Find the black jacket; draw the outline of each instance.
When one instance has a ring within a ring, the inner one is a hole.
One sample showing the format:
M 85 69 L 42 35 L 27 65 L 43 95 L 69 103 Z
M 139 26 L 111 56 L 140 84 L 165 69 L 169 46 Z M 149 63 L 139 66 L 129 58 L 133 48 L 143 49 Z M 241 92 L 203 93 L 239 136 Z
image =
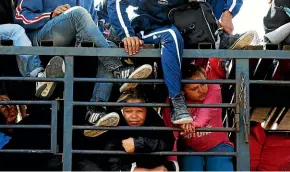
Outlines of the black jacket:
M 13 23 L 13 5 L 12 0 L 0 0 L 0 24 L 4 24 Z
M 122 140 L 132 137 L 134 138 L 135 152 L 138 153 L 146 153 L 164 151 L 172 151 L 174 143 L 174 137 L 171 131 L 119 131 L 114 133 L 111 138 L 109 142 L 105 145 L 105 150 L 120 150 L 124 151 L 124 148 L 122 146 Z M 107 164 L 108 170 L 115 171 L 130 171 L 132 163 L 136 162 L 137 167 L 149 168 L 153 168 L 163 164 L 166 160 L 166 156 L 161 156 L 151 155 L 153 156 L 145 155 L 129 155 L 121 156 L 113 155 L 108 157 Z M 152 108 L 148 109 L 147 114 L 145 122 L 143 126 L 164 126 L 163 120 Z M 119 126 L 127 126 L 127 124 L 120 114 L 121 120 Z

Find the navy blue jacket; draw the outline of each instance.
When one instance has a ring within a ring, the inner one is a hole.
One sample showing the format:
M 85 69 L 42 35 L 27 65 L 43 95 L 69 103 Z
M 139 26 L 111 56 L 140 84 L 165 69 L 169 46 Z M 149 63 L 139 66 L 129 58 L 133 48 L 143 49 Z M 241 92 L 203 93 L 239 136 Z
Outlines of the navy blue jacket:
M 108 11 L 110 22 L 113 26 L 122 40 L 124 37 L 130 37 L 135 35 L 135 31 L 143 30 L 144 31 L 149 30 L 153 30 L 161 26 L 169 23 L 168 16 L 168 11 L 172 8 L 182 4 L 184 4 L 184 0 L 108 0 Z M 235 16 L 239 11 L 243 3 L 243 0 L 208 0 L 212 7 L 216 17 L 219 19 L 224 11 L 228 10 Z M 129 6 L 138 7 L 135 11 L 138 17 L 133 18 L 133 21 L 137 21 L 136 23 L 134 22 L 131 23 L 132 19 L 130 21 L 126 10 Z M 141 28 L 139 27 L 141 23 Z M 135 28 L 138 27 L 138 29 Z

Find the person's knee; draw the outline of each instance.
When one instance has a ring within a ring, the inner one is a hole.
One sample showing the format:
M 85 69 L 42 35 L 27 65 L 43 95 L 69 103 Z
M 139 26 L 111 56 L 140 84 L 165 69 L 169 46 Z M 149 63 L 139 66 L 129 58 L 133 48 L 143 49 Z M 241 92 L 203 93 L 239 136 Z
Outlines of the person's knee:
M 88 11 L 84 8 L 80 6 L 76 6 L 69 9 L 69 10 L 64 13 L 69 13 L 73 15 L 81 15 L 85 13 L 88 13 Z
M 179 44 L 183 44 L 183 39 L 180 33 L 177 29 L 173 28 L 168 29 L 168 32 L 165 33 L 164 36 L 165 40 L 167 41 L 174 42 Z
M 17 24 L 8 24 L 12 26 L 10 27 L 12 32 L 15 33 L 21 34 L 25 33 L 25 29 L 21 26 Z

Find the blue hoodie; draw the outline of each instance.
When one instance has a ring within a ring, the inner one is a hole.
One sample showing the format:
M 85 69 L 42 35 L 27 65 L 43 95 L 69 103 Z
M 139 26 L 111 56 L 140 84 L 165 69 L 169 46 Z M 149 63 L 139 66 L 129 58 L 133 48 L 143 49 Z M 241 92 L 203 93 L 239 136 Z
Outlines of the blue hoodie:
M 51 14 L 58 6 L 68 4 L 72 7 L 77 6 L 81 6 L 86 9 L 87 9 L 96 23 L 97 23 L 97 17 L 95 9 L 94 0 L 18 0 L 18 4 L 16 9 L 15 12 L 15 23 L 17 23 L 24 27 L 29 37 L 32 38 L 36 33 L 39 30 L 50 20 L 50 16 Z
M 135 31 L 139 31 L 142 30 L 146 32 L 146 30 L 153 30 L 163 25 L 169 24 L 168 13 L 170 9 L 179 5 L 184 4 L 184 0 L 108 0 L 108 13 L 110 21 L 113 26 L 120 37 L 122 39 L 126 37 L 130 37 L 135 35 Z M 238 13 L 243 3 L 243 0 L 207 0 L 211 5 L 215 14 L 216 18 L 220 18 L 222 14 L 225 10 L 229 10 L 234 16 Z M 134 12 L 139 16 L 134 18 L 132 24 L 126 11 L 129 6 L 137 7 L 139 8 Z

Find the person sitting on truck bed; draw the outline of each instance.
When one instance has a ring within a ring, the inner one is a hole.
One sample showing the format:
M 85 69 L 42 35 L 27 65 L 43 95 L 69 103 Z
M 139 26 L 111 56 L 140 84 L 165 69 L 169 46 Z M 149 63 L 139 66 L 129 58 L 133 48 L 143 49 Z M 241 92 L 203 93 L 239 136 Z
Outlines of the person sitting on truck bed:
M 192 123 L 182 125 L 178 126 L 185 131 L 179 134 L 175 131 L 174 133 L 176 139 L 179 137 L 177 144 L 177 148 L 182 151 L 203 152 L 234 152 L 233 145 L 229 140 L 226 132 L 195 132 L 195 128 L 206 127 L 212 128 L 219 127 L 223 127 L 222 120 L 222 108 L 189 108 L 190 113 L 194 120 Z M 182 171 L 205 171 L 233 171 L 232 157 L 228 156 L 182 156 L 177 158 Z M 221 90 L 219 84 L 184 84 L 183 91 L 187 103 L 196 104 L 218 104 L 222 103 Z M 190 64 L 184 68 L 183 74 L 186 79 L 201 80 L 206 80 L 205 72 L 201 68 L 191 64 Z M 162 115 L 166 125 L 170 127 L 175 126 L 170 121 L 170 109 L 165 108 Z
M 92 41 L 96 47 L 105 48 L 109 48 L 111 47 L 102 34 L 97 25 L 98 21 L 93 0 L 36 0 L 32 1 L 26 0 L 19 0 L 15 13 L 15 22 L 23 26 L 34 45 L 40 45 L 41 40 L 48 40 L 53 41 L 54 46 L 67 46 L 74 45 L 76 40 L 77 45 L 83 41 Z M 97 78 L 112 78 L 114 73 L 114 77 L 123 78 L 146 78 L 151 74 L 152 68 L 150 65 L 144 65 L 136 69 L 135 69 L 133 65 L 124 65 L 119 58 L 113 57 L 98 57 L 98 65 Z M 120 117 L 115 113 L 106 113 L 106 109 L 103 107 L 95 107 L 89 106 L 85 117 L 87 125 L 106 126 L 117 126 Z M 108 101 L 112 88 L 112 83 L 95 83 L 93 94 L 91 101 L 104 102 Z M 45 71 L 46 75 L 36 74 L 40 77 L 62 77 L 64 74 L 64 62 L 59 57 L 54 64 L 51 64 L 51 72 Z M 46 99 L 50 97 L 55 87 L 55 83 L 51 82 L 41 82 L 36 88 L 38 97 Z M 84 135 L 92 138 L 104 133 L 96 130 L 85 130 Z M 125 83 L 121 88 L 126 90 L 136 86 L 136 84 L 131 84 Z M 41 63 L 38 61 L 31 61 L 31 63 Z

